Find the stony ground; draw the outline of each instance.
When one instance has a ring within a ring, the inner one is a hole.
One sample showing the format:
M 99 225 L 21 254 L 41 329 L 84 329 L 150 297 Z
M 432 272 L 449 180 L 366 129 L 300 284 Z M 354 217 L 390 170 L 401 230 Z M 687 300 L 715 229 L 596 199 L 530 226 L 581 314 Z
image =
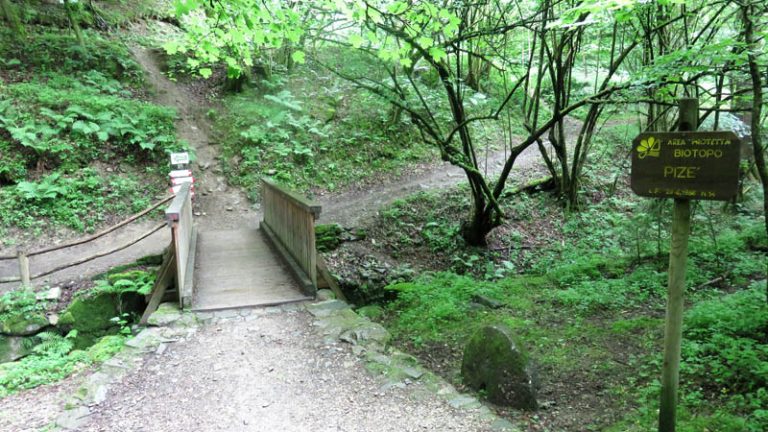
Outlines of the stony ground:
M 116 357 L 95 370 L 76 375 L 57 385 L 11 396 L 0 401 L 0 431 L 72 430 L 77 431 L 257 431 L 468 431 L 502 431 L 511 427 L 510 423 L 499 419 L 473 397 L 460 394 L 450 385 L 419 366 L 412 357 L 385 347 L 389 336 L 382 327 L 356 315 L 342 302 L 331 300 L 326 302 L 257 309 L 235 310 L 195 315 L 161 311 L 154 322 L 162 326 L 145 329 Z

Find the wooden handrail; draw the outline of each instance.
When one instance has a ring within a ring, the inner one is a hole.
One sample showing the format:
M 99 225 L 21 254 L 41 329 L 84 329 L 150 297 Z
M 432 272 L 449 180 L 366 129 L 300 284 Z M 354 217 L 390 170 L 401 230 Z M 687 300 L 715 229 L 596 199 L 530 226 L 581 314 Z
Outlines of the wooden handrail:
M 259 226 L 288 264 L 291 270 L 297 278 L 306 294 L 314 296 L 317 290 L 317 257 L 314 226 L 315 221 L 320 215 L 321 207 L 311 202 L 307 199 L 283 187 L 277 185 L 269 179 L 262 178 L 262 201 L 263 219 Z
M 72 267 L 118 252 L 131 246 L 150 236 L 161 229 L 166 227 L 166 223 L 161 223 L 137 238 L 134 239 L 127 243 L 112 249 L 108 251 L 95 254 L 88 257 L 77 260 L 31 276 L 31 279 L 37 279 L 65 269 Z M 20 282 L 22 277 L 13 277 L 11 278 L 1 278 L 0 283 Z
M 180 306 L 184 308 L 191 306 L 193 291 L 193 281 L 195 232 L 193 220 L 191 193 L 191 183 L 183 183 L 174 199 L 166 210 L 166 216 L 167 224 L 171 227 L 173 236 L 172 244 L 175 251 L 176 267 L 176 280 Z
M 283 186 L 279 185 L 270 179 L 263 176 L 261 180 L 263 185 L 277 191 L 286 198 L 290 200 L 299 207 L 312 214 L 316 219 L 320 216 L 321 209 L 320 205 L 311 201 L 305 197 Z

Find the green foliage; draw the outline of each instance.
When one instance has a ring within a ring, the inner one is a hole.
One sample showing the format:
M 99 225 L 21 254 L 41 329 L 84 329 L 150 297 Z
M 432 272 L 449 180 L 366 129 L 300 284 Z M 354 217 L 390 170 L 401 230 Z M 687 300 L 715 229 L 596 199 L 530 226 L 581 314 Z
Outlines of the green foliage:
M 704 430 L 716 432 L 729 432 L 734 431 L 759 432 L 768 429 L 768 394 L 766 388 L 768 377 L 768 306 L 765 301 L 764 282 L 758 282 L 748 289 L 697 303 L 684 316 L 684 336 L 682 348 L 681 375 L 681 398 L 678 410 L 678 430 L 686 432 L 698 432 Z M 640 407 L 625 419 L 612 427 L 609 431 L 645 431 L 652 427 L 657 420 L 659 385 L 653 381 L 640 391 Z M 656 353 L 654 362 L 650 363 L 653 377 L 657 374 L 661 364 L 660 354 Z
M 41 178 L 38 182 L 21 182 L 16 186 L 0 188 L 0 225 L 39 229 L 51 223 L 70 227 L 77 230 L 90 230 L 103 221 L 104 215 L 109 213 L 124 214 L 135 212 L 146 207 L 149 203 L 149 199 L 157 190 L 143 183 L 137 178 L 120 176 L 113 174 L 104 176 L 89 168 L 84 168 L 67 177 L 57 173 Z
M 687 367 L 685 371 L 708 390 L 721 395 L 742 394 L 748 399 L 764 396 L 763 403 L 768 403 L 768 395 L 764 392 L 768 384 L 768 306 L 762 284 L 758 281 L 753 288 L 722 297 L 700 302 L 685 315 L 685 342 L 683 348 L 683 355 Z
M 9 35 L 10 30 L 3 28 L 0 32 L 0 59 L 15 59 L 14 66 L 17 74 L 55 71 L 59 73 L 75 75 L 90 71 L 97 71 L 104 75 L 123 81 L 138 83 L 143 79 L 143 74 L 139 65 L 133 60 L 127 48 L 119 42 L 103 38 L 96 33 L 88 33 L 88 47 L 74 43 L 70 33 L 65 31 L 58 32 L 48 29 L 35 33 L 20 44 Z
M 287 6 L 281 1 L 230 0 L 226 2 L 209 2 L 197 0 L 175 2 L 176 15 L 181 20 L 185 33 L 163 45 L 167 52 L 172 55 L 180 52 L 192 54 L 187 61 L 189 67 L 198 71 L 206 79 L 212 74 L 211 66 L 221 63 L 226 64 L 228 76 L 236 77 L 253 66 L 255 61 L 260 59 L 263 50 L 286 50 L 292 62 L 302 63 L 304 59 L 304 52 L 289 50 L 293 46 L 300 45 L 305 22 L 314 17 L 315 13 L 309 13 L 309 6 L 300 3 Z
M 166 181 L 157 176 L 154 165 L 165 165 L 167 152 L 187 149 L 185 144 L 179 142 L 174 134 L 176 113 L 172 110 L 134 99 L 133 86 L 141 81 L 140 68 L 124 45 L 90 34 L 87 47 L 80 47 L 69 35 L 32 27 L 24 46 L 0 37 L 0 58 L 14 66 L 1 78 L 7 83 L 0 87 L 0 227 L 5 230 L 13 226 L 24 229 L 32 228 L 32 235 L 39 234 L 43 227 L 67 226 L 77 230 L 91 230 L 109 216 L 135 212 L 145 207 Z
M 32 354 L 16 362 L 0 364 L 0 398 L 4 397 L 24 389 L 28 389 L 58 381 L 65 378 L 75 372 L 93 364 L 102 362 L 110 358 L 121 349 L 126 339 L 123 335 L 106 336 L 90 347 L 85 350 L 72 350 L 74 345 L 73 341 L 77 334 L 73 332 L 64 337 L 56 333 L 46 332 L 38 335 L 41 343 L 35 346 Z
M 10 142 L 16 144 L 20 153 L 31 153 L 28 161 L 30 165 L 42 163 L 55 167 L 63 165 L 70 167 L 81 166 L 94 159 L 108 160 L 112 158 L 134 154 L 148 158 L 155 158 L 182 147 L 176 141 L 174 125 L 175 113 L 169 109 L 120 97 L 122 89 L 119 83 L 107 79 L 93 70 L 86 76 L 94 85 L 57 75 L 51 75 L 49 80 L 15 84 L 1 90 L 6 101 L 0 105 L 0 132 L 5 131 Z
M 480 325 L 495 318 L 482 308 L 479 310 L 472 305 L 474 296 L 483 296 L 513 307 L 518 307 L 528 304 L 528 300 L 520 296 L 524 291 L 541 287 L 544 282 L 542 278 L 508 278 L 495 283 L 478 281 L 470 277 L 457 275 L 452 273 L 436 273 L 422 276 L 411 282 L 390 285 L 386 289 L 397 294 L 396 300 L 386 306 L 392 317 L 390 324 L 395 336 L 409 340 L 417 345 L 427 342 L 462 340 Z
M 134 292 L 142 295 L 146 295 L 150 293 L 156 278 L 156 272 L 152 271 L 138 270 L 133 270 L 125 272 L 110 274 L 107 280 L 98 280 L 94 292 L 121 293 L 130 292 Z
M 339 106 L 338 98 L 346 99 L 346 90 L 321 86 L 318 96 L 318 88 L 309 76 L 296 76 L 289 81 L 263 82 L 269 93 L 262 95 L 252 89 L 225 98 L 225 111 L 216 116 L 216 130 L 221 137 L 224 168 L 230 182 L 243 187 L 254 197 L 261 177 L 267 175 L 292 188 L 303 191 L 313 188 L 336 189 L 344 185 L 374 178 L 381 172 L 397 170 L 407 164 L 425 158 L 429 149 L 421 145 L 409 142 L 411 132 L 385 128 L 377 114 L 383 115 L 387 108 L 374 100 L 357 95 L 349 95 L 355 99 L 344 104 L 361 104 L 365 107 L 352 109 L 347 115 L 337 117 Z
M 35 292 L 28 288 L 23 288 L 9 291 L 0 296 L 0 321 L 13 315 L 31 315 L 39 312 L 43 312 L 48 308 L 45 302 L 37 300 Z

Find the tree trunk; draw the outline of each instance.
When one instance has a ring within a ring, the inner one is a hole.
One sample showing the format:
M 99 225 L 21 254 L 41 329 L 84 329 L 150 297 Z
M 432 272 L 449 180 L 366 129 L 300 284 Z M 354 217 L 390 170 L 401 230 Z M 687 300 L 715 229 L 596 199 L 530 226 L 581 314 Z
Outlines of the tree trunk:
M 23 38 L 26 34 L 25 29 L 19 17 L 15 8 L 11 3 L 10 0 L 0 0 L 0 7 L 2 10 L 5 19 L 9 26 L 13 31 L 15 37 Z
M 81 46 L 85 46 L 85 41 L 82 30 L 75 14 L 74 6 L 70 0 L 64 0 L 64 4 L 68 18 L 78 41 Z
M 461 236 L 468 245 L 483 247 L 487 245 L 486 237 L 493 229 L 499 225 L 499 220 L 493 213 L 487 212 L 487 206 L 485 196 L 473 186 L 472 191 L 473 203 L 470 218 L 461 224 Z M 470 184 L 472 184 L 472 179 L 470 178 Z M 471 178 L 471 173 L 467 176 Z
M 762 79 L 760 69 L 755 54 L 759 49 L 756 42 L 753 18 L 756 14 L 754 5 L 742 7 L 742 18 L 744 26 L 744 35 L 747 48 L 747 57 L 752 86 L 751 136 L 756 168 L 759 174 L 763 189 L 763 204 L 766 235 L 768 235 L 768 169 L 765 158 L 765 149 L 762 143 L 762 129 L 761 125 L 763 98 Z M 768 303 L 768 279 L 766 285 L 766 300 Z M 768 271 L 768 262 L 765 267 Z

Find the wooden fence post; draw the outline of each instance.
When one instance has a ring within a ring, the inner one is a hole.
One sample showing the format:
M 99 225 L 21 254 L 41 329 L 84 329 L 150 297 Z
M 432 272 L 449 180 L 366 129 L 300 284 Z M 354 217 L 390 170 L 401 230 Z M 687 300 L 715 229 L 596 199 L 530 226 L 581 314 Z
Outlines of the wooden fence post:
M 27 287 L 31 286 L 31 281 L 29 263 L 29 259 L 25 251 L 21 249 L 17 249 L 17 255 L 19 264 L 19 268 L 22 287 Z

